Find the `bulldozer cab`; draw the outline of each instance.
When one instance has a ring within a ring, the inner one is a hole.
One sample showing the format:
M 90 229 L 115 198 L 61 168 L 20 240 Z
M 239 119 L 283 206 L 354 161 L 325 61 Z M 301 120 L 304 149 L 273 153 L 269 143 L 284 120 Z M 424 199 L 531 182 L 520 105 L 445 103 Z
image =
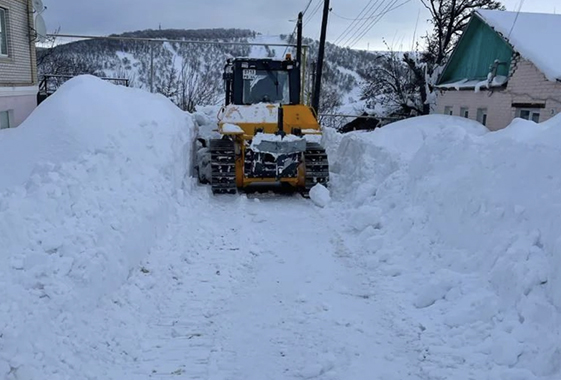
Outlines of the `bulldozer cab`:
M 289 54 L 285 60 L 246 58 L 229 59 L 225 67 L 223 77 L 225 82 L 226 98 L 226 105 L 232 104 L 239 105 L 249 105 L 261 103 L 282 104 L 280 105 L 300 104 L 300 71 L 299 64 L 291 59 Z

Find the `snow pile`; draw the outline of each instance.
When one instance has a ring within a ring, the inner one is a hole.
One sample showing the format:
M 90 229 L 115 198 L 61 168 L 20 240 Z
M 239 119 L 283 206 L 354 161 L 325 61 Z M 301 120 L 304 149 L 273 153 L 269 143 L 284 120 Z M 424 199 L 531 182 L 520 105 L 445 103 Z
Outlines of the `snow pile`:
M 561 115 L 541 125 L 517 119 L 509 128 L 491 133 L 476 123 L 460 118 L 444 116 L 427 116 L 392 124 L 370 133 L 350 133 L 340 141 L 331 180 L 332 210 L 342 215 L 344 228 L 355 236 L 349 240 L 356 259 L 396 295 L 395 302 L 402 305 L 402 318 L 418 328 L 419 340 L 411 344 L 418 347 L 421 372 L 426 378 L 483 379 L 559 379 L 561 375 L 561 350 L 559 346 L 561 331 L 561 240 L 558 227 L 561 222 L 561 177 L 557 163 L 561 154 Z
M 558 46 L 558 36 L 561 35 L 561 15 L 555 14 L 547 14 L 520 12 L 512 12 L 492 10 L 478 10 L 477 12 L 490 26 L 503 35 L 514 48 L 517 51 L 525 58 L 533 62 L 546 76 L 551 82 L 561 78 L 561 69 L 559 63 L 561 60 L 561 50 L 553 47 Z
M 0 375 L 0 379 L 61 379 L 61 373 L 80 373 L 80 360 L 72 357 L 85 351 L 86 347 L 72 348 L 77 333 L 73 331 L 77 316 L 95 308 L 99 300 L 119 287 L 148 252 L 166 224 L 171 208 L 188 173 L 193 130 L 192 117 L 180 110 L 164 97 L 113 85 L 90 76 L 82 76 L 69 81 L 47 100 L 19 128 L 0 132 L 0 242 Z M 90 335 L 104 335 L 106 331 L 100 330 Z
M 343 136 L 330 129 L 326 130 L 324 141 L 329 157 L 331 168 L 331 175 L 339 194 L 356 201 L 356 205 L 361 205 L 366 198 L 374 194 L 377 186 L 402 166 L 411 161 L 420 148 L 429 140 L 433 139 L 445 130 L 450 130 L 450 124 L 460 128 L 452 128 L 458 133 L 481 135 L 489 131 L 480 124 L 471 120 L 454 116 L 430 115 L 419 118 L 415 118 L 395 123 L 371 133 L 355 132 Z
M 329 204 L 331 200 L 330 193 L 328 189 L 324 186 L 320 184 L 316 184 L 310 191 L 309 196 L 310 194 L 310 199 L 318 206 L 323 208 L 324 207 Z

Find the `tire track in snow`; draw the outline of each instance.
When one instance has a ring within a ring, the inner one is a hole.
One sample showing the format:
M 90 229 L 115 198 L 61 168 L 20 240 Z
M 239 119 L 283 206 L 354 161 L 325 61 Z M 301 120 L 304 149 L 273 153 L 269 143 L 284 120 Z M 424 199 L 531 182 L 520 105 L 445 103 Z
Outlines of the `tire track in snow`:
M 201 203 L 187 200 L 187 204 L 179 207 L 175 221 L 169 227 L 167 236 L 151 254 L 144 264 L 147 277 L 154 275 L 152 286 L 145 287 L 148 295 L 139 308 L 152 310 L 144 317 L 148 319 L 141 353 L 121 378 L 152 379 L 171 377 L 181 379 L 209 379 L 209 359 L 215 343 L 216 328 L 215 319 L 223 312 L 222 307 L 230 295 L 230 289 L 240 271 L 252 257 L 246 251 L 249 235 L 245 229 L 244 202 L 233 198 L 226 198 L 217 202 L 206 200 L 208 206 L 200 207 Z
M 350 253 L 339 233 L 330 226 L 329 215 L 319 214 L 311 202 L 294 197 L 288 198 L 266 199 L 257 203 L 248 203 L 248 210 L 258 217 L 251 228 L 259 256 L 254 260 L 252 270 L 235 290 L 226 310 L 217 321 L 220 326 L 217 337 L 219 345 L 211 360 L 211 379 L 350 379 L 420 379 L 415 373 L 416 352 L 409 344 L 415 339 L 415 334 L 399 325 L 399 310 L 388 297 L 376 297 L 372 279 L 364 273 L 364 269 L 349 262 Z
M 414 328 L 405 327 L 391 289 L 378 282 L 374 274 L 355 260 L 357 247 L 350 243 L 346 232 L 338 228 L 332 211 L 319 209 L 310 202 L 299 197 L 274 196 L 249 199 L 245 196 L 209 198 L 203 190 L 196 194 L 204 199 L 188 199 L 178 209 L 175 221 L 169 226 L 168 233 L 143 264 L 147 272 L 135 276 L 145 297 L 137 299 L 138 319 L 146 320 L 145 332 L 142 337 L 140 353 L 112 378 L 156 379 L 161 378 L 224 380 L 245 379 L 351 379 L 418 380 L 414 366 L 417 361 Z

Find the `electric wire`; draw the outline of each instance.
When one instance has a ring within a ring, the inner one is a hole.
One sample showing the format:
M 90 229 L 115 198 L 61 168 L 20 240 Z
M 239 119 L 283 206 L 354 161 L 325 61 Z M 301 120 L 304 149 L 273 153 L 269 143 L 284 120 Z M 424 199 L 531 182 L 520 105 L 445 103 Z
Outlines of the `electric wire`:
M 353 32 L 342 41 L 341 42 L 343 46 L 349 46 L 350 42 L 352 41 L 364 30 L 365 26 L 369 25 L 369 20 L 364 20 L 359 22 L 358 22 L 356 27 L 355 27 Z M 377 19 L 378 11 L 385 5 L 387 0 L 383 0 L 381 1 L 377 1 L 372 5 L 368 11 L 368 16 L 372 21 L 371 17 L 375 16 L 374 21 Z
M 308 4 L 307 5 L 303 11 L 303 13 L 302 11 L 303 15 L 305 15 L 310 6 L 313 2 L 315 0 L 309 0 Z
M 379 17 L 372 22 L 366 29 L 364 29 L 363 33 L 358 36 L 355 40 L 351 41 L 350 46 L 351 48 L 355 46 L 379 21 L 389 13 L 403 6 L 412 0 L 406 0 L 401 3 L 397 4 L 399 0 L 394 0 L 385 8 L 383 12 L 379 14 Z
M 294 39 L 294 37 L 297 32 L 298 25 L 298 21 L 296 21 L 296 23 L 295 27 L 288 40 L 288 44 L 291 44 Z M 309 0 L 308 4 L 302 12 L 303 15 L 306 15 L 305 14 L 314 0 Z M 286 56 L 289 46 L 287 46 L 283 54 L 283 57 Z M 320 3 L 321 5 L 321 0 Z
M 321 7 L 324 3 L 324 1 L 319 1 L 315 8 L 313 9 L 311 14 L 306 21 L 305 20 L 304 26 L 307 26 L 309 23 L 317 13 Z
M 352 39 L 347 42 L 348 46 L 352 48 L 380 21 L 388 12 L 392 10 L 395 5 L 399 0 L 391 0 L 387 5 L 384 1 L 385 6 L 370 23 L 366 23 L 358 34 Z
M 394 10 L 404 5 L 411 0 L 408 0 L 396 6 L 399 0 L 393 0 L 379 15 L 379 17 L 375 19 L 365 28 L 361 34 L 357 36 L 354 40 L 349 43 L 351 48 L 355 46 L 385 15 Z
M 521 0 L 520 4 L 519 5 L 518 10 L 517 10 L 515 19 L 511 28 L 508 35 L 507 39 L 510 38 L 511 34 L 513 31 L 516 24 L 522 8 L 525 0 Z
M 369 0 L 369 1 L 365 6 L 359 13 L 356 18 L 352 20 L 352 21 L 339 36 L 335 39 L 333 43 L 336 44 L 342 40 L 346 35 L 348 35 L 349 30 L 355 26 L 353 26 L 357 21 L 361 16 L 362 16 L 365 11 L 370 5 L 374 0 Z

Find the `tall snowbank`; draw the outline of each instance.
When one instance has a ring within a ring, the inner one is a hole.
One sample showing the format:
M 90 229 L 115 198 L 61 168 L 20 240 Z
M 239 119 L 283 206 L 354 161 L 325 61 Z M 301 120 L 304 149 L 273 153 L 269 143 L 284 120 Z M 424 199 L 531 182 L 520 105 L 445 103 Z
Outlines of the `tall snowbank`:
M 188 171 L 193 135 L 193 122 L 190 115 L 183 112 L 162 96 L 113 85 L 90 76 L 82 76 L 69 81 L 47 100 L 18 128 L 0 132 L 0 379 L 54 379 L 58 376 L 45 370 L 46 365 L 72 366 L 72 361 L 61 347 L 71 345 L 72 339 L 64 334 L 75 313 L 93 309 L 100 298 L 118 288 L 127 278 L 130 272 L 148 252 L 161 230 L 165 228 L 169 212 Z
M 331 189 L 333 198 L 348 204 L 345 227 L 357 234 L 357 259 L 384 277 L 384 282 L 400 293 L 405 313 L 419 328 L 420 365 L 427 378 L 482 379 L 561 379 L 561 239 L 559 235 L 561 223 L 561 116 L 539 125 L 519 119 L 506 129 L 492 133 L 476 123 L 455 117 L 427 116 L 396 123 L 370 133 L 350 133 L 339 142 Z

